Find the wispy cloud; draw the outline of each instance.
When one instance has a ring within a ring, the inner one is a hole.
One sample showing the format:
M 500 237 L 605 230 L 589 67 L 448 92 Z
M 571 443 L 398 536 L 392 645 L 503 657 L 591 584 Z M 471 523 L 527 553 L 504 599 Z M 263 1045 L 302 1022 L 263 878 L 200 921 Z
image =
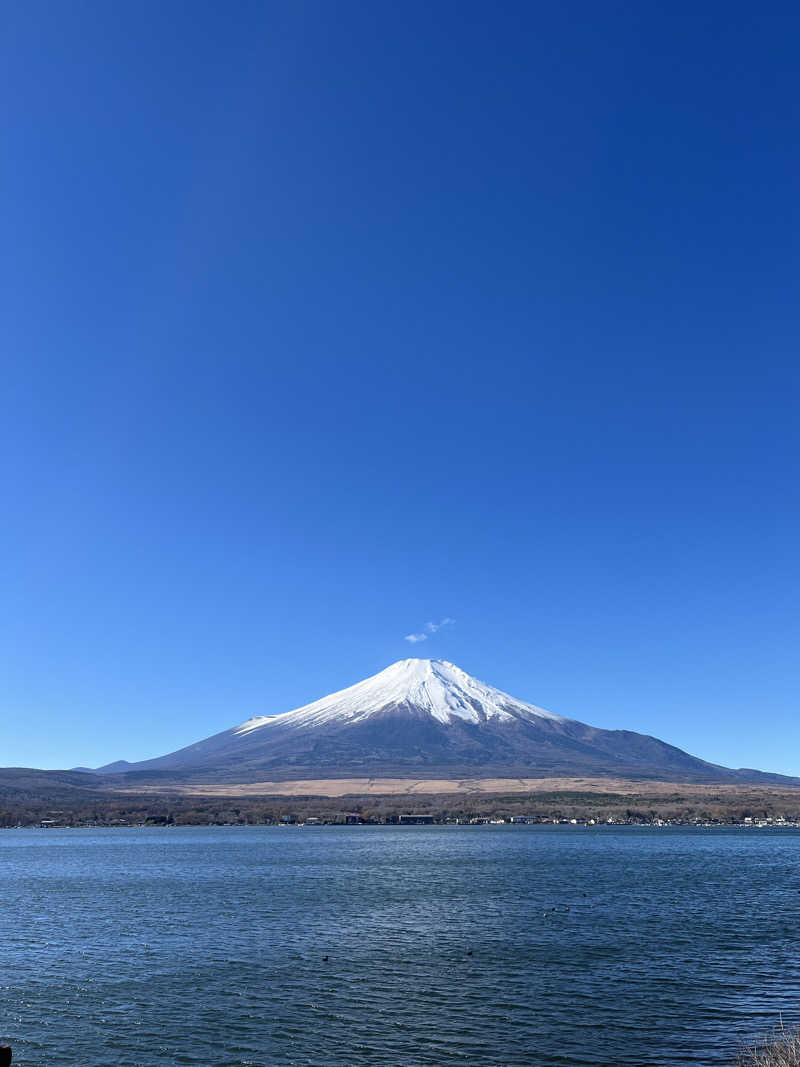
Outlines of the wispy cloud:
M 432 635 L 444 627 L 450 626 L 454 624 L 456 620 L 446 617 L 437 622 L 429 622 L 425 624 L 424 632 L 408 634 L 404 638 L 405 641 L 414 644 L 425 641 Z

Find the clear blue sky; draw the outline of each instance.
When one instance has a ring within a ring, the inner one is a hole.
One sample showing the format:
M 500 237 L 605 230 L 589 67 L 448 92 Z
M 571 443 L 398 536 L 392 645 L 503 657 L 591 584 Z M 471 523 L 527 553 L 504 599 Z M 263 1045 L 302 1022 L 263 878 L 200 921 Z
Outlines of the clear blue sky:
M 798 482 L 798 126 L 800 23 L 796 9 L 739 4 L 379 2 L 6 3 L 2 12 L 2 323 L 0 584 L 0 765 L 66 766 L 156 756 L 256 714 L 282 712 L 415 654 L 447 659 L 515 695 L 592 724 L 650 732 L 711 760 L 800 774 Z M 403 639 L 446 617 L 456 620 L 415 645 Z

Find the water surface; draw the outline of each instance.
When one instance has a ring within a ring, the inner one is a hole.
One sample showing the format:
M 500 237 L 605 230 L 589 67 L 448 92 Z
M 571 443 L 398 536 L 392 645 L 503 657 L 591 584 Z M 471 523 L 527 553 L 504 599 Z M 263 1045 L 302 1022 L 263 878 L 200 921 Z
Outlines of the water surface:
M 729 1064 L 741 1042 L 772 1028 L 782 1012 L 784 1023 L 800 1022 L 800 832 L 612 828 L 354 827 L 8 831 L 0 833 L 0 940 L 0 1039 L 15 1046 L 15 1067 L 149 1067 L 183 1064 L 229 1067 L 465 1064 L 470 1066 Z

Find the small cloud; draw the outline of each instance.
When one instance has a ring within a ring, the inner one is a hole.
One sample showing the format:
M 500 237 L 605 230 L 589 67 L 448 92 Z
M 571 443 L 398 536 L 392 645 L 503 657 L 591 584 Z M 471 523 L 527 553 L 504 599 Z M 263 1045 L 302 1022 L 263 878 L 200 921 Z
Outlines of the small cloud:
M 431 636 L 444 627 L 449 626 L 454 624 L 455 620 L 446 616 L 438 622 L 427 622 L 423 632 L 409 634 L 404 637 L 405 641 L 414 644 L 425 641 Z

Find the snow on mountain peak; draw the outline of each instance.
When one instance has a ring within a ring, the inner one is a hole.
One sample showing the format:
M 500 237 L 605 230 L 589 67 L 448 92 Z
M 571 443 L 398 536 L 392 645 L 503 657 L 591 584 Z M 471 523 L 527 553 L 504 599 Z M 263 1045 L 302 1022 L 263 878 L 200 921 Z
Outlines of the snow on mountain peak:
M 280 715 L 259 717 L 247 721 L 234 729 L 236 734 L 242 735 L 272 724 L 296 727 L 311 727 L 334 723 L 346 724 L 359 722 L 387 709 L 407 709 L 418 713 L 422 711 L 440 723 L 449 724 L 460 721 L 477 724 L 492 719 L 499 721 L 542 718 L 563 722 L 561 717 L 521 701 L 472 677 L 454 664 L 441 660 L 411 658 L 396 662 L 372 677 L 300 708 Z

